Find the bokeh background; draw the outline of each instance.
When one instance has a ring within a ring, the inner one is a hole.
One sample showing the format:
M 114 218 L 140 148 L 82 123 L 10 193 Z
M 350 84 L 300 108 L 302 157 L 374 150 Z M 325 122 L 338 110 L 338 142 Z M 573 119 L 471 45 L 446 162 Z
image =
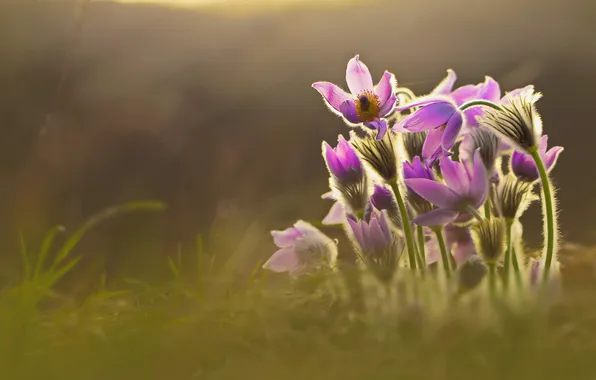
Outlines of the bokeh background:
M 559 187 L 561 233 L 566 241 L 590 245 L 596 240 L 594 156 L 596 87 L 596 4 L 589 0 L 537 0 L 301 1 L 249 0 L 138 4 L 118 2 L 3 0 L 0 6 L 0 277 L 10 282 L 11 270 L 19 261 L 19 232 L 34 250 L 49 227 L 61 223 L 71 230 L 90 215 L 110 205 L 136 200 L 159 199 L 169 205 L 167 213 L 129 215 L 110 222 L 88 235 L 78 250 L 87 258 L 79 271 L 92 281 L 105 268 L 109 276 L 130 275 L 157 271 L 163 258 L 192 243 L 198 233 L 204 234 L 210 252 L 235 258 L 232 267 L 248 271 L 273 251 L 267 230 L 284 228 L 296 219 L 321 220 L 331 204 L 319 198 L 327 189 L 326 171 L 320 153 L 321 140 L 332 142 L 348 128 L 325 108 L 319 95 L 309 86 L 316 80 L 328 80 L 345 86 L 345 63 L 358 52 L 377 80 L 386 68 L 396 74 L 400 84 L 420 93 L 429 92 L 451 67 L 458 73 L 458 85 L 482 82 L 486 74 L 495 77 L 506 91 L 532 83 L 546 96 L 538 103 L 551 144 L 566 147 L 553 174 Z M 531 247 L 541 244 L 540 209 L 535 205 L 526 218 L 525 234 Z

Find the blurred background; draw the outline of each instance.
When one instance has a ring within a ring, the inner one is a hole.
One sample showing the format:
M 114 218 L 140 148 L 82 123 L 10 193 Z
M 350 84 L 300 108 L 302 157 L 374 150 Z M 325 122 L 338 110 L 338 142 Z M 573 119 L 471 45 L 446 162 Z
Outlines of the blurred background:
M 395 73 L 401 86 L 408 86 L 418 93 L 429 92 L 452 67 L 458 74 L 458 85 L 481 82 L 487 74 L 498 80 L 505 91 L 532 83 L 545 94 L 539 106 L 551 144 L 566 147 L 553 174 L 558 186 L 561 232 L 566 241 L 591 245 L 595 240 L 596 180 L 592 173 L 595 132 L 594 109 L 596 102 L 596 3 L 588 0 L 451 0 L 387 1 L 317 0 L 180 0 L 141 2 L 1 0 L 0 5 L 0 269 L 1 278 L 10 281 L 10 269 L 19 262 L 19 232 L 32 250 L 36 250 L 46 230 L 56 224 L 64 224 L 70 232 L 86 218 L 106 207 L 127 201 L 157 199 L 168 203 L 168 211 L 161 214 L 131 214 L 109 222 L 89 235 L 78 249 L 84 256 L 90 282 L 105 268 L 110 276 L 158 271 L 164 257 L 192 244 L 198 232 L 206 236 L 208 251 L 234 258 L 233 268 L 251 271 L 259 259 L 266 259 L 274 250 L 267 231 L 284 228 L 298 219 L 320 220 L 332 204 L 319 198 L 327 189 L 327 175 L 320 153 L 321 141 L 335 142 L 338 134 L 349 132 L 341 120 L 329 113 L 310 84 L 325 79 L 345 86 L 345 66 L 356 53 L 369 66 L 376 82 L 385 68 Z M 525 234 L 531 247 L 541 246 L 540 208 L 535 204 L 526 217 Z

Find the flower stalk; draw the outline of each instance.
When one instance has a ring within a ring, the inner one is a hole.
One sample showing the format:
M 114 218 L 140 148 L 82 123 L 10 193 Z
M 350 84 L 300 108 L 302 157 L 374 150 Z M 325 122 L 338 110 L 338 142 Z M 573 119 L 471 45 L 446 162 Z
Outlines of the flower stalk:
M 529 151 L 536 164 L 540 176 L 542 191 L 543 215 L 546 220 L 546 224 L 544 227 L 545 243 L 545 260 L 544 265 L 543 280 L 547 283 L 555 249 L 555 219 L 553 203 L 553 199 L 550 182 L 542 159 L 536 146 Z
M 434 227 L 433 230 L 437 238 L 438 243 L 440 248 L 441 258 L 443 265 L 447 278 L 451 278 L 451 267 L 450 263 L 449 254 L 447 250 L 443 234 L 442 227 Z
M 412 233 L 412 229 L 410 221 L 404 201 L 400 191 L 397 179 L 390 181 L 390 185 L 393 191 L 397 201 L 400 214 L 403 225 L 404 232 L 406 240 L 406 244 L 408 252 L 408 258 L 410 265 L 411 269 L 416 270 L 416 254 L 414 248 L 414 241 Z

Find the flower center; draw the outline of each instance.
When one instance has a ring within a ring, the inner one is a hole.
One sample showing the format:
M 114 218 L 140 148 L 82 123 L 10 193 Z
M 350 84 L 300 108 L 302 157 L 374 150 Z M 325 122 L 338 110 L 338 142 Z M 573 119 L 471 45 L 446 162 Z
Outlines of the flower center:
M 364 122 L 370 122 L 375 120 L 378 118 L 380 109 L 380 103 L 378 97 L 373 93 L 369 91 L 365 91 L 358 95 L 358 96 L 355 100 L 357 114 L 360 120 Z

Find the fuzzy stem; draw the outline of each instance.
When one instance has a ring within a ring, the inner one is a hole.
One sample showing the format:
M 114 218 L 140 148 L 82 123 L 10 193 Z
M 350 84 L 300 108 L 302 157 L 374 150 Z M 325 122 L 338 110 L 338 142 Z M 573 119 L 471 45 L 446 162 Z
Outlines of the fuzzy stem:
M 482 222 L 483 220 L 483 218 L 481 214 L 475 209 L 471 206 L 468 205 L 466 208 L 466 210 L 472 214 L 477 220 Z
M 499 105 L 487 100 L 483 100 L 479 99 L 478 100 L 474 100 L 467 102 L 463 104 L 459 107 L 460 111 L 463 111 L 472 107 L 482 106 L 486 106 L 492 108 L 496 110 L 503 111 L 503 108 Z
M 439 244 L 443 266 L 447 277 L 449 278 L 451 275 L 451 267 L 449 258 L 442 231 L 443 227 L 434 227 L 433 230 L 435 233 Z
M 486 219 L 490 219 L 491 215 L 490 205 L 488 201 L 487 200 L 484 204 L 484 211 L 485 217 Z
M 414 95 L 413 91 L 408 88 L 404 87 L 400 87 L 395 91 L 396 96 L 403 95 L 410 99 L 407 99 L 410 101 L 416 98 L 415 93 Z
M 390 181 L 390 185 L 393 191 L 397 201 L 400 213 L 405 235 L 408 253 L 408 257 L 411 269 L 416 270 L 416 253 L 414 249 L 414 242 L 410 220 L 407 211 L 405 204 L 400 192 L 398 182 L 397 184 L 397 180 Z
M 489 288 L 491 296 L 495 297 L 496 289 L 497 276 L 496 273 L 496 264 L 494 263 L 487 263 L 489 271 Z
M 540 176 L 542 188 L 543 215 L 546 220 L 546 224 L 544 227 L 545 249 L 545 260 L 543 276 L 543 280 L 547 283 L 550 272 L 550 269 L 553 258 L 555 247 L 555 218 L 553 205 L 553 201 L 550 182 L 544 164 L 536 147 L 530 148 L 530 153 L 536 164 Z
M 506 290 L 509 284 L 509 280 L 510 276 L 509 276 L 511 268 L 512 244 L 512 233 L 513 219 L 506 219 L 506 249 L 504 261 L 504 270 L 503 274 L 504 280 L 504 286 Z
M 421 262 L 421 266 L 425 267 L 426 265 L 426 257 L 424 235 L 422 226 L 417 226 L 418 243 Z

